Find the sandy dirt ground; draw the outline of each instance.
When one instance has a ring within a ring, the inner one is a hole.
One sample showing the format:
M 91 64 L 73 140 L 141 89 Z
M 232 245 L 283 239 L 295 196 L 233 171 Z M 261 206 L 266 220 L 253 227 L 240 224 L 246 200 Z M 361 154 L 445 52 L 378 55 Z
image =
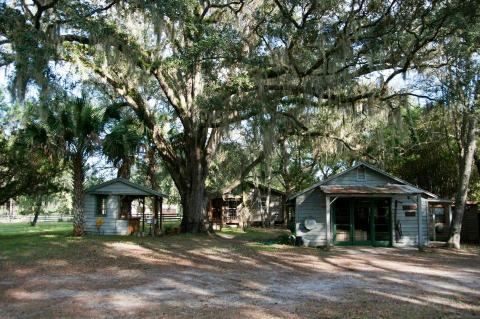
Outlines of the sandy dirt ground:
M 414 249 L 375 248 L 365 247 L 335 248 L 329 251 L 272 244 L 268 245 L 233 239 L 214 237 L 176 239 L 172 237 L 156 241 L 148 240 L 121 241 L 92 239 L 87 243 L 61 243 L 58 250 L 53 247 L 47 251 L 38 251 L 17 262 L 8 259 L 0 260 L 0 318 L 67 318 L 74 317 L 97 318 L 309 318 L 469 318 L 480 317 L 480 256 L 477 248 L 459 252 L 437 249 L 420 252 Z

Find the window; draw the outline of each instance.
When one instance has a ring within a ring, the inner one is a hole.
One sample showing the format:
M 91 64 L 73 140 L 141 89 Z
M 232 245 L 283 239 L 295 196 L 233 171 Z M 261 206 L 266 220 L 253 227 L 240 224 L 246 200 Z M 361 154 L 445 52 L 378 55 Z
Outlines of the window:
M 133 198 L 129 197 L 131 196 L 120 196 L 120 201 L 119 206 L 120 204 L 120 209 L 118 218 L 121 219 L 129 219 L 131 216 L 131 209 Z
M 228 217 L 231 218 L 236 218 L 237 216 L 237 207 L 239 203 L 234 199 L 228 199 L 227 202 L 227 207 Z
M 362 181 L 364 181 L 366 178 L 366 171 L 365 167 L 362 166 L 357 168 L 357 180 Z
M 100 195 L 98 196 L 97 197 L 97 213 L 96 211 L 97 216 L 106 216 L 107 212 L 107 196 L 105 195 Z

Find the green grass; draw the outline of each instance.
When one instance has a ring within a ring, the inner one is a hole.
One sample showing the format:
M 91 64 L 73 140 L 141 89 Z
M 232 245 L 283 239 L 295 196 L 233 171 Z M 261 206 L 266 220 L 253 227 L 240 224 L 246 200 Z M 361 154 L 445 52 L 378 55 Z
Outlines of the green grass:
M 217 232 L 217 238 L 203 234 L 181 234 L 169 235 L 158 238 L 147 237 L 90 235 L 79 237 L 72 236 L 72 224 L 67 222 L 54 222 L 50 223 L 41 223 L 32 228 L 28 223 L 0 224 L 0 263 L 24 265 L 33 265 L 40 261 L 45 262 L 52 260 L 62 260 L 70 262 L 90 264 L 100 262 L 100 258 L 106 258 L 101 253 L 109 243 L 132 243 L 158 250 L 165 250 L 173 252 L 177 249 L 213 248 L 218 247 L 232 251 L 242 251 L 254 253 L 256 251 L 276 251 L 283 238 L 289 234 L 284 230 L 270 230 L 250 228 L 246 230 L 231 228 L 223 228 L 222 232 Z M 178 227 L 179 223 L 166 223 L 164 229 Z M 218 240 L 219 236 L 224 240 Z
M 282 229 L 274 230 L 275 231 L 259 228 L 247 228 L 245 231 L 241 228 L 235 228 L 225 227 L 217 233 L 223 237 L 228 238 L 247 241 L 266 242 L 273 241 L 277 241 L 278 237 L 284 235 L 288 232 Z
M 72 223 L 64 222 L 53 222 L 51 223 L 40 223 L 33 227 L 28 223 L 22 223 L 0 224 L 0 259 L 14 260 L 22 263 L 28 261 L 36 256 L 41 257 L 50 256 L 54 249 L 60 249 L 62 245 L 66 248 L 67 242 L 67 238 L 71 238 L 72 230 Z
M 280 248 L 279 244 L 287 244 L 290 233 L 288 230 L 282 229 L 276 229 L 248 228 L 244 230 L 240 228 L 232 228 L 226 227 L 216 234 L 222 237 L 242 241 L 242 244 L 233 244 L 229 247 L 233 250 L 244 250 L 263 251 L 274 252 L 286 248 L 284 247 Z
M 0 239 L 7 237 L 18 236 L 30 235 L 53 234 L 63 234 L 65 235 L 72 232 L 72 223 L 68 222 L 53 222 L 49 223 L 38 223 L 35 227 L 31 227 L 29 223 L 0 223 Z

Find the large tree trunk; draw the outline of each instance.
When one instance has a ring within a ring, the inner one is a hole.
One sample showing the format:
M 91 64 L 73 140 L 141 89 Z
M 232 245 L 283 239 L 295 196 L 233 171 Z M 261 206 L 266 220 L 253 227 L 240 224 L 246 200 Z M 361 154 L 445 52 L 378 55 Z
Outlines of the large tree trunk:
M 126 158 L 122 160 L 122 163 L 120 167 L 118 168 L 117 175 L 118 178 L 123 178 L 129 180 L 131 176 L 131 168 L 133 164 L 133 160 L 128 158 Z
M 154 133 L 154 139 L 157 147 L 158 153 L 162 158 L 180 194 L 183 213 L 181 225 L 181 232 L 190 233 L 206 232 L 208 228 L 206 224 L 206 179 L 208 171 L 208 157 L 215 152 L 213 146 L 219 143 L 210 142 L 205 146 L 208 139 L 207 129 L 191 129 L 194 125 L 190 123 L 184 133 L 183 142 L 179 149 L 174 150 L 169 146 L 165 142 L 160 134 Z M 174 152 L 182 156 L 174 155 Z
M 82 236 L 84 233 L 84 188 L 83 190 L 85 176 L 84 173 L 84 163 L 82 153 L 78 153 L 74 155 L 72 164 L 73 172 L 73 232 L 75 236 Z
M 197 189 L 190 188 L 192 189 L 187 190 L 185 195 L 181 196 L 181 200 L 183 209 L 183 216 L 181 224 L 181 232 L 194 233 L 203 232 L 207 230 L 204 224 L 205 223 L 206 209 L 205 188 L 205 184 L 199 185 Z
M 183 232 L 194 233 L 207 231 L 207 228 L 205 224 L 207 199 L 206 198 L 206 164 L 205 159 L 198 158 L 196 162 L 191 162 L 187 170 L 188 174 L 189 182 L 187 182 L 183 189 L 179 189 L 181 197 L 181 201 L 183 209 L 183 216 L 181 224 L 181 231 Z M 195 157 L 201 153 L 197 153 L 191 155 Z
M 460 249 L 460 237 L 465 206 L 467 198 L 471 173 L 476 146 L 476 131 L 477 121 L 474 114 L 465 114 L 466 131 L 462 141 L 461 142 L 463 150 L 462 154 L 459 157 L 459 167 L 460 179 L 458 183 L 455 200 L 455 209 L 447 245 L 450 247 Z
M 186 233 L 194 233 L 205 232 L 209 229 L 206 224 L 206 179 L 208 171 L 208 147 L 205 147 L 208 135 L 206 129 L 191 129 L 184 133 L 184 138 L 182 150 L 183 156 L 175 158 L 173 162 L 167 157 L 165 163 L 171 175 L 180 194 L 183 213 L 181 225 L 181 232 Z M 165 154 L 157 142 L 157 148 L 160 155 L 164 156 Z M 190 122 L 189 128 L 195 126 Z

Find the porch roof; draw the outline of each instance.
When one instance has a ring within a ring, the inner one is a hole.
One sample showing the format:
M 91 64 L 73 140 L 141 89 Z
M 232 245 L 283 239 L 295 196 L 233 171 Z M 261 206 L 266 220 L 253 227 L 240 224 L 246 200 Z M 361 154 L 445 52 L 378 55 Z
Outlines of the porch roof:
M 419 194 L 423 192 L 415 187 L 409 185 L 393 184 L 386 184 L 384 185 L 375 186 L 359 185 L 328 185 L 320 186 L 320 188 L 324 193 L 329 194 L 359 195 L 363 195 L 386 194 Z
M 324 187 L 334 186 L 340 188 L 363 188 L 365 189 L 372 188 L 372 186 L 353 186 L 327 185 L 336 179 L 356 169 L 361 166 L 365 166 L 364 167 L 387 177 L 397 183 L 395 184 L 386 184 L 388 185 L 401 186 L 400 191 L 399 189 L 395 190 L 395 193 L 389 192 L 383 192 L 383 194 L 398 194 L 399 191 L 401 195 L 402 194 L 424 194 L 431 198 L 438 198 L 438 196 L 432 193 L 418 187 L 392 175 L 386 172 L 366 163 L 360 161 L 355 165 L 349 168 L 344 171 L 337 174 L 311 186 L 288 197 L 288 200 L 291 200 L 301 195 L 311 191 L 317 188 L 321 188 L 323 190 Z M 373 192 L 373 190 L 355 193 L 352 191 L 345 194 L 375 194 L 380 192 Z M 384 185 L 380 186 L 373 186 L 373 188 L 378 187 L 383 188 Z

